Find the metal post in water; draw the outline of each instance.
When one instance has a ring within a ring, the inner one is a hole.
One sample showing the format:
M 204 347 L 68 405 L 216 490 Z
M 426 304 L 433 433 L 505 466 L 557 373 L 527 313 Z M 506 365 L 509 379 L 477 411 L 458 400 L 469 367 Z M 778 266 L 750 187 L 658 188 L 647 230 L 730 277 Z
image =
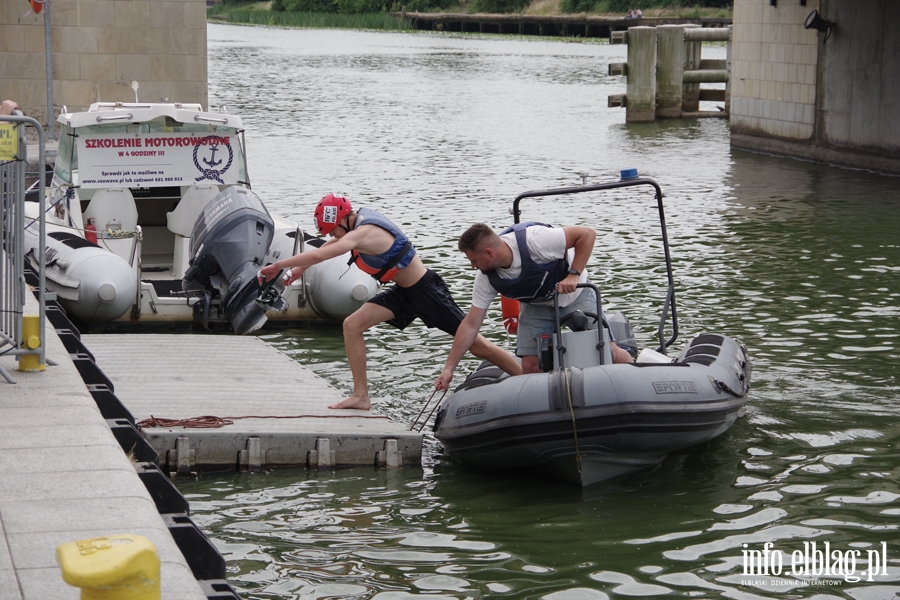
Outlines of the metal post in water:
M 657 118 L 680 118 L 682 111 L 683 78 L 685 57 L 684 25 L 662 25 L 657 28 L 657 89 L 655 114 Z
M 627 98 L 626 111 L 626 122 L 653 122 L 655 117 L 657 50 L 657 31 L 655 27 L 638 26 L 629 28 L 627 36 L 628 44 L 627 60 L 628 70 L 626 93 Z

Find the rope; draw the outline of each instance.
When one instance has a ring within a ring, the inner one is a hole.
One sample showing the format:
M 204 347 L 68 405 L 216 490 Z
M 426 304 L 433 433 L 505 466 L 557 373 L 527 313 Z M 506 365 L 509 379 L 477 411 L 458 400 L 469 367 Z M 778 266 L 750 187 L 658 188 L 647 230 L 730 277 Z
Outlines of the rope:
M 420 418 L 428 406 L 438 390 L 436 387 L 423 406 L 418 415 L 408 430 L 412 432 Z M 441 402 L 449 390 L 449 387 L 442 395 L 429 413 L 425 420 L 423 421 L 421 427 L 416 431 L 420 433 L 433 414 L 435 409 L 439 406 Z
M 293 415 L 289 416 L 253 415 L 220 417 L 208 415 L 181 419 L 174 419 L 158 418 L 152 415 L 148 418 L 142 420 L 137 423 L 138 428 L 168 427 L 201 428 L 220 428 L 224 426 L 234 424 L 234 420 L 245 419 L 287 419 L 310 418 L 352 418 L 375 419 L 389 419 L 389 417 L 380 415 Z
M 117 230 L 108 229 L 104 230 L 97 230 L 93 233 L 97 233 L 98 241 L 102 239 L 121 239 L 138 237 L 142 239 L 142 232 L 137 230 Z M 54 224 L 54 226 L 79 232 L 81 233 L 83 238 L 87 230 L 70 225 L 66 225 Z M 26 229 L 39 220 L 35 219 L 25 227 Z
M 737 398 L 741 398 L 746 395 L 746 391 L 744 390 L 742 385 L 742 393 L 738 393 L 733 390 L 724 382 L 717 379 L 713 379 L 718 388 L 728 393 Z
M 118 239 L 141 237 L 141 233 L 137 230 L 117 230 L 108 229 L 97 231 L 98 239 L 103 239 L 109 238 Z M 79 231 L 85 232 L 84 228 Z M 103 237 L 101 238 L 101 233 Z
M 581 473 L 582 457 L 579 448 L 577 436 L 577 429 L 574 408 L 572 402 L 571 389 L 569 375 L 569 369 L 565 369 L 567 397 L 573 426 L 573 433 L 576 457 L 576 463 L 579 474 Z

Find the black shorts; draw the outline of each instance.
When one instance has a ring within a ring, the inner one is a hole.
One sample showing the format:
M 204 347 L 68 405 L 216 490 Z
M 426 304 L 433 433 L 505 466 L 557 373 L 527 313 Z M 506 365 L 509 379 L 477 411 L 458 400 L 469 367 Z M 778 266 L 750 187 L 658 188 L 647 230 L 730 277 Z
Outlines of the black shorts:
M 403 288 L 396 284 L 367 301 L 386 308 L 394 314 L 394 318 L 387 321 L 390 325 L 402 330 L 418 317 L 430 328 L 436 328 L 454 336 L 465 315 L 452 298 L 444 280 L 435 272 L 429 269 L 423 277 L 411 287 Z

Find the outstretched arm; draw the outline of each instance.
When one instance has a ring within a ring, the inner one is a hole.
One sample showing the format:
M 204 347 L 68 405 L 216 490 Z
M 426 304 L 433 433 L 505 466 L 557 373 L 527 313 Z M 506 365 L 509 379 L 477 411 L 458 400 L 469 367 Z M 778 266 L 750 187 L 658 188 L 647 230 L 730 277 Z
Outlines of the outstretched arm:
M 480 309 L 473 306 L 460 324 L 455 336 L 451 350 L 441 374 L 435 381 L 435 388 L 439 390 L 448 390 L 453 374 L 461 359 L 474 343 L 487 313 L 487 309 Z
M 582 226 L 568 226 L 562 228 L 566 236 L 566 248 L 575 248 L 575 254 L 570 268 L 583 272 L 592 253 L 596 237 L 596 233 L 594 229 Z M 579 281 L 579 275 L 569 274 L 558 285 L 558 289 L 559 293 L 569 293 L 574 292 Z
M 260 282 L 272 280 L 282 269 L 293 269 L 289 277 L 288 284 L 297 279 L 308 267 L 343 254 L 355 248 L 358 242 L 355 235 L 347 234 L 339 239 L 333 238 L 329 240 L 319 248 L 298 254 L 275 262 L 260 269 Z

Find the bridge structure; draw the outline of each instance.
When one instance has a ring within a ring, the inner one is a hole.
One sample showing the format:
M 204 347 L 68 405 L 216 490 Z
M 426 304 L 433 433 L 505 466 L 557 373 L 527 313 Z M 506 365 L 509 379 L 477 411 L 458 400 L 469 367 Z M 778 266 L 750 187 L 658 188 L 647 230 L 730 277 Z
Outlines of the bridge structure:
M 730 118 L 731 146 L 900 175 L 900 60 L 900 4 L 891 0 L 734 0 L 730 90 L 731 94 Z

